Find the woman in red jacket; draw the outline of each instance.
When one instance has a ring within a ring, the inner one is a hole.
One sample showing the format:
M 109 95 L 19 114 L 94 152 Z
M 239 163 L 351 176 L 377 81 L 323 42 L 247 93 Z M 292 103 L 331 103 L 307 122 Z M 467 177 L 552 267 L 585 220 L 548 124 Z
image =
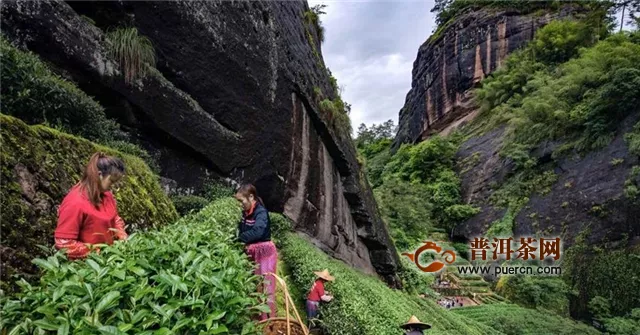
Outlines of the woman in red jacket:
M 91 245 L 96 244 L 112 244 L 115 238 L 123 240 L 128 237 L 125 231 L 123 220 L 118 216 L 115 198 L 110 191 L 112 185 L 116 183 L 124 176 L 125 168 L 124 163 L 120 159 L 96 152 L 90 159 L 80 182 L 74 186 L 64 198 L 58 210 L 58 221 L 55 233 L 55 245 L 57 249 L 65 249 L 69 259 L 77 259 L 84 258 L 89 254 Z

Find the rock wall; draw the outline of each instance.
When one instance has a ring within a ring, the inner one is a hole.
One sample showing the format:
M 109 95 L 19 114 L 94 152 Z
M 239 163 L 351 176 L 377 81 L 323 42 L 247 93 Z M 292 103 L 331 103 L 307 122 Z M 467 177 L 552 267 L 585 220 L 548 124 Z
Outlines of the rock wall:
M 412 72 L 412 86 L 406 97 L 405 105 L 400 111 L 398 132 L 393 145 L 394 150 L 404 143 L 414 143 L 423 140 L 432 134 L 448 131 L 448 127 L 473 118 L 475 114 L 470 115 L 475 109 L 470 91 L 483 79 L 501 66 L 508 54 L 523 46 L 533 38 L 536 30 L 558 17 L 565 17 L 571 13 L 570 6 L 552 14 L 536 15 L 522 15 L 517 10 L 501 11 L 476 10 L 467 12 L 432 36 L 419 48 Z
M 571 246 L 578 235 L 588 229 L 591 231 L 587 238 L 587 244 L 605 244 L 608 248 L 615 249 L 640 244 L 640 207 L 635 202 L 624 195 L 624 186 L 632 167 L 640 163 L 639 157 L 630 155 L 624 137 L 640 119 L 640 114 L 634 113 L 620 124 L 615 138 L 605 148 L 591 152 L 582 157 L 571 156 L 562 158 L 555 162 L 553 171 L 558 177 L 547 194 L 533 194 L 524 207 L 514 218 L 514 236 L 530 236 L 538 234 L 546 234 L 550 236 L 562 236 L 565 249 Z M 502 143 L 503 129 L 496 129 L 481 136 L 472 138 L 463 144 L 458 153 L 459 162 L 475 162 L 461 168 L 461 178 L 464 201 L 481 207 L 481 212 L 456 228 L 455 235 L 471 238 L 484 234 L 492 223 L 505 215 L 506 209 L 493 206 L 489 200 L 492 192 L 510 177 L 513 171 L 513 163 L 501 157 L 498 152 Z M 560 143 L 545 143 L 532 153 L 542 163 L 551 161 L 551 153 Z M 622 160 L 613 166 L 612 160 Z
M 149 148 L 160 155 L 163 176 L 178 182 L 179 186 L 197 185 L 206 174 L 255 183 L 270 210 L 283 212 L 295 220 L 297 229 L 304 232 L 333 255 L 369 272 L 375 271 L 391 281 L 398 262 L 397 254 L 381 220 L 370 188 L 360 173 L 353 145 L 347 135 L 337 133 L 327 124 L 312 98 L 314 87 L 318 87 L 330 98 L 334 98 L 328 75 L 321 58 L 315 52 L 321 45 L 311 45 L 306 35 L 317 36 L 314 27 L 304 25 L 303 12 L 309 9 L 305 1 L 267 2 L 248 1 L 166 2 L 105 2 L 17 1 L 2 3 L 2 33 L 17 45 L 35 52 L 107 107 L 107 111 Z M 157 66 L 145 77 L 126 85 L 117 64 L 110 57 L 104 31 L 126 25 L 134 26 L 152 41 L 158 58 Z

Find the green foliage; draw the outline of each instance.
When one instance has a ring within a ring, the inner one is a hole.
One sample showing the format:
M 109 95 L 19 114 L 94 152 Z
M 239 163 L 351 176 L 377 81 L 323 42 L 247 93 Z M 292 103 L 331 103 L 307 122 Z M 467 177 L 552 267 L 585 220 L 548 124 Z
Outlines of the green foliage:
M 319 107 L 324 116 L 328 119 L 331 125 L 342 135 L 350 136 L 352 131 L 351 122 L 349 116 L 345 110 L 345 105 L 339 96 L 336 100 L 324 99 L 319 103 Z
M 380 187 L 373 190 L 382 215 L 390 230 L 391 235 L 397 248 L 402 251 L 407 250 L 415 244 L 423 239 L 431 227 L 433 220 L 432 214 L 433 208 L 432 204 L 425 200 L 428 193 L 427 189 L 424 185 L 416 184 L 411 184 L 396 178 L 386 180 Z
M 184 194 L 180 193 L 172 195 L 171 198 L 175 206 L 178 213 L 182 216 L 186 215 L 192 212 L 198 212 L 210 203 L 219 199 L 231 197 L 235 194 L 234 190 L 230 187 L 217 180 L 206 180 L 203 184 L 202 189 L 194 194 Z
M 586 239 L 589 232 L 585 231 L 578 236 L 575 243 L 563 254 L 563 277 L 578 294 L 573 302 L 572 309 L 578 315 L 586 315 L 589 303 L 598 295 L 609 300 L 611 316 L 623 316 L 632 309 L 640 305 L 640 277 L 636 274 L 640 273 L 640 251 L 631 249 L 611 250 L 604 252 L 597 246 L 587 244 Z
M 155 175 L 150 171 L 148 166 L 140 159 L 43 126 L 28 126 L 21 121 L 10 116 L 0 115 L 1 152 L 2 170 L 0 189 L 0 210 L 2 214 L 1 227 L 1 244 L 3 248 L 2 277 L 2 290 L 10 290 L 11 276 L 17 274 L 32 279 L 38 272 L 29 262 L 33 257 L 45 256 L 45 252 L 35 246 L 51 240 L 57 223 L 57 207 L 71 187 L 80 180 L 81 175 L 90 156 L 97 151 L 121 157 L 126 165 L 127 173 L 114 193 L 118 203 L 118 210 L 129 232 L 160 226 L 175 221 L 178 217 L 171 202 L 163 192 Z
M 210 202 L 220 199 L 228 197 L 232 197 L 235 193 L 234 189 L 230 186 L 226 185 L 219 181 L 207 181 L 204 185 L 202 195 L 205 198 Z
M 562 279 L 557 277 L 518 275 L 511 276 L 501 276 L 496 292 L 512 302 L 516 303 L 522 306 L 536 309 L 540 308 L 551 311 L 560 315 L 568 317 L 570 288 Z
M 304 12 L 305 23 L 314 27 L 317 33 L 320 43 L 323 43 L 325 38 L 324 33 L 325 31 L 319 16 L 327 13 L 323 11 L 328 6 L 324 4 L 319 4 L 312 7 L 308 10 Z
M 589 311 L 595 319 L 600 320 L 606 319 L 611 317 L 611 308 L 609 300 L 601 296 L 595 296 L 589 301 L 588 306 Z
M 400 266 L 397 273 L 402 283 L 403 290 L 409 294 L 416 295 L 425 294 L 431 297 L 435 297 L 435 292 L 430 288 L 435 279 L 435 275 L 423 272 L 416 268 L 415 264 L 410 262 L 406 257 L 402 257 Z
M 632 131 L 626 134 L 625 135 L 625 139 L 628 145 L 629 149 L 629 153 L 632 155 L 639 156 L 640 158 L 640 122 L 639 122 L 637 123 L 636 123 Z
M 570 319 L 561 317 L 554 313 L 543 310 L 537 310 L 525 308 L 514 304 L 500 303 L 495 303 L 454 309 L 453 312 L 471 319 L 485 324 L 507 335 L 537 334 L 554 335 L 592 335 L 601 334 L 597 330 L 584 324 L 573 321 Z
M 503 218 L 492 222 L 489 228 L 485 234 L 488 237 L 508 237 L 513 236 L 514 221 L 517 214 L 518 213 L 514 213 L 512 209 L 507 209 Z
M 144 36 L 138 34 L 137 28 L 133 27 L 128 27 L 124 28 L 119 28 L 112 31 L 108 32 L 106 36 L 109 43 L 109 50 L 110 56 L 114 58 L 119 64 L 124 74 L 125 83 L 130 83 L 136 79 L 144 77 L 148 71 L 147 67 L 155 67 L 156 58 L 154 49 L 150 39 Z
M 214 203 L 195 215 L 186 217 L 160 230 L 134 234 L 126 241 L 102 247 L 100 253 L 92 253 L 86 261 L 68 262 L 61 251 L 47 259 L 33 260 L 44 272 L 40 284 L 32 286 L 22 281 L 22 290 L 17 299 L 1 298 L 2 309 L 1 328 L 26 333 L 36 333 L 56 330 L 60 333 L 81 334 L 111 333 L 116 334 L 152 334 L 169 333 L 196 334 L 249 333 L 255 329 L 249 318 L 261 307 L 253 293 L 259 280 L 252 272 L 253 265 L 242 251 L 242 246 L 235 242 L 235 223 L 239 209 L 234 199 L 225 199 Z
M 291 271 L 291 279 L 305 294 L 309 290 L 314 280 L 313 272 L 326 268 L 336 277 L 335 281 L 328 283 L 326 289 L 334 295 L 334 299 L 329 303 L 321 305 L 321 322 L 326 332 L 333 335 L 349 334 L 394 335 L 400 333 L 399 325 L 405 322 L 411 315 L 415 315 L 421 320 L 434 326 L 429 333 L 438 334 L 498 334 L 492 329 L 456 315 L 443 309 L 433 301 L 421 299 L 414 295 L 391 289 L 378 279 L 372 276 L 365 275 L 341 262 L 330 258 L 297 235 L 290 233 L 281 242 L 279 251 Z
M 103 142 L 120 139 L 118 126 L 114 121 L 107 119 L 104 110 L 100 105 L 70 82 L 53 73 L 34 53 L 19 50 L 2 37 L 0 37 L 0 56 L 2 71 L 0 71 L 2 112 L 19 118 L 30 124 L 43 123 L 53 125 L 90 140 Z
M 173 195 L 171 199 L 177 211 L 180 216 L 184 216 L 192 212 L 197 212 L 204 208 L 204 207 L 211 202 L 206 198 L 200 196 L 194 195 Z
M 572 20 L 558 20 L 551 22 L 536 32 L 536 35 L 530 46 L 537 60 L 547 64 L 555 64 L 564 62 L 577 55 L 580 47 L 584 47 L 591 44 L 593 33 L 584 22 Z
M 617 317 L 605 319 L 603 320 L 604 324 L 607 334 L 616 335 L 634 335 L 640 333 L 640 308 L 634 308 L 631 312 L 624 317 Z
M 511 0 L 436 0 L 434 6 L 430 11 L 436 13 L 436 18 L 437 28 L 433 35 L 438 35 L 456 19 L 460 15 L 468 10 L 477 10 L 482 8 L 497 9 L 512 9 L 517 10 L 522 14 L 532 13 L 538 10 L 550 10 L 557 9 L 561 1 L 533 1 Z M 434 40 L 434 37 L 429 38 Z
M 629 175 L 625 181 L 624 188 L 624 192 L 625 196 L 629 199 L 636 199 L 640 193 L 640 183 L 639 179 L 640 175 L 640 166 L 636 165 L 631 168 Z
M 547 140 L 562 140 L 567 143 L 559 148 L 565 151 L 574 148 L 581 150 L 595 149 L 608 144 L 612 137 L 616 126 L 622 119 L 637 109 L 640 98 L 640 45 L 631 42 L 628 34 L 616 34 L 580 52 L 580 56 L 560 65 L 555 72 L 546 70 L 546 65 L 535 62 L 526 50 L 509 57 L 506 68 L 495 73 L 493 77 L 484 81 L 483 88 L 478 91 L 478 97 L 489 119 L 486 123 L 490 127 L 507 123 L 507 135 L 502 150 L 503 155 L 513 157 L 521 168 L 532 164 L 526 158 L 529 150 Z
M 427 183 L 432 182 L 437 179 L 441 172 L 450 170 L 453 165 L 457 146 L 449 140 L 439 136 L 435 136 L 414 146 L 405 144 L 399 149 L 387 166 L 384 175 L 394 174 L 406 181 Z
M 388 150 L 395 133 L 395 126 L 393 120 L 389 120 L 379 125 L 373 124 L 369 127 L 362 123 L 358 128 L 358 132 L 355 141 L 356 148 L 367 158 L 370 158 L 384 150 Z

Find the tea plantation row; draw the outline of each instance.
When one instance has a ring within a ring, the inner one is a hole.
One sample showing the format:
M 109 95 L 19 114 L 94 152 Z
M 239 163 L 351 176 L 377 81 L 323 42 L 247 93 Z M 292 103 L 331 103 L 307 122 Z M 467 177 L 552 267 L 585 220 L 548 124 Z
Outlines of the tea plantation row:
M 388 287 L 377 278 L 365 275 L 339 261 L 332 259 L 295 233 L 285 233 L 279 242 L 281 255 L 291 271 L 292 282 L 302 291 L 307 292 L 314 279 L 313 272 L 326 268 L 335 276 L 336 281 L 328 284 L 326 289 L 334 295 L 335 299 L 321 308 L 322 322 L 329 335 L 357 334 L 396 335 L 401 332 L 399 325 L 406 321 L 412 315 L 416 315 L 419 319 L 433 325 L 430 334 L 480 334 L 484 335 L 501 333 L 485 325 L 465 318 L 444 309 L 431 300 L 426 300 Z
M 520 335 L 578 335 L 601 334 L 596 329 L 581 323 L 570 320 L 545 311 L 525 308 L 514 304 L 502 303 L 494 303 L 496 304 L 474 306 L 454 309 L 453 311 L 458 314 L 483 323 L 507 334 Z

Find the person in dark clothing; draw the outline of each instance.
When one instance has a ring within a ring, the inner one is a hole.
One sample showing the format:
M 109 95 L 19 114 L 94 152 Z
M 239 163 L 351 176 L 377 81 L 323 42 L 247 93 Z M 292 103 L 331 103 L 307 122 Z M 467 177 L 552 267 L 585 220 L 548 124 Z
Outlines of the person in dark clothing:
M 424 330 L 432 328 L 431 327 L 431 325 L 421 322 L 416 316 L 412 315 L 410 319 L 404 324 L 399 327 L 403 328 L 405 330 L 405 334 L 410 335 L 422 335 L 424 334 Z
M 270 317 L 276 317 L 276 311 L 275 294 L 276 284 L 275 279 L 272 274 L 275 274 L 277 269 L 277 251 L 275 245 L 271 240 L 270 225 L 270 221 L 267 209 L 263 205 L 262 200 L 258 197 L 256 187 L 250 184 L 247 184 L 240 187 L 234 197 L 241 203 L 243 209 L 242 218 L 238 228 L 238 239 L 245 244 L 245 250 L 249 257 L 258 265 L 254 274 L 264 276 L 265 281 L 261 286 L 260 291 L 267 294 L 267 302 L 270 309 L 269 316 L 265 313 L 260 315 L 260 320 L 265 320 Z

